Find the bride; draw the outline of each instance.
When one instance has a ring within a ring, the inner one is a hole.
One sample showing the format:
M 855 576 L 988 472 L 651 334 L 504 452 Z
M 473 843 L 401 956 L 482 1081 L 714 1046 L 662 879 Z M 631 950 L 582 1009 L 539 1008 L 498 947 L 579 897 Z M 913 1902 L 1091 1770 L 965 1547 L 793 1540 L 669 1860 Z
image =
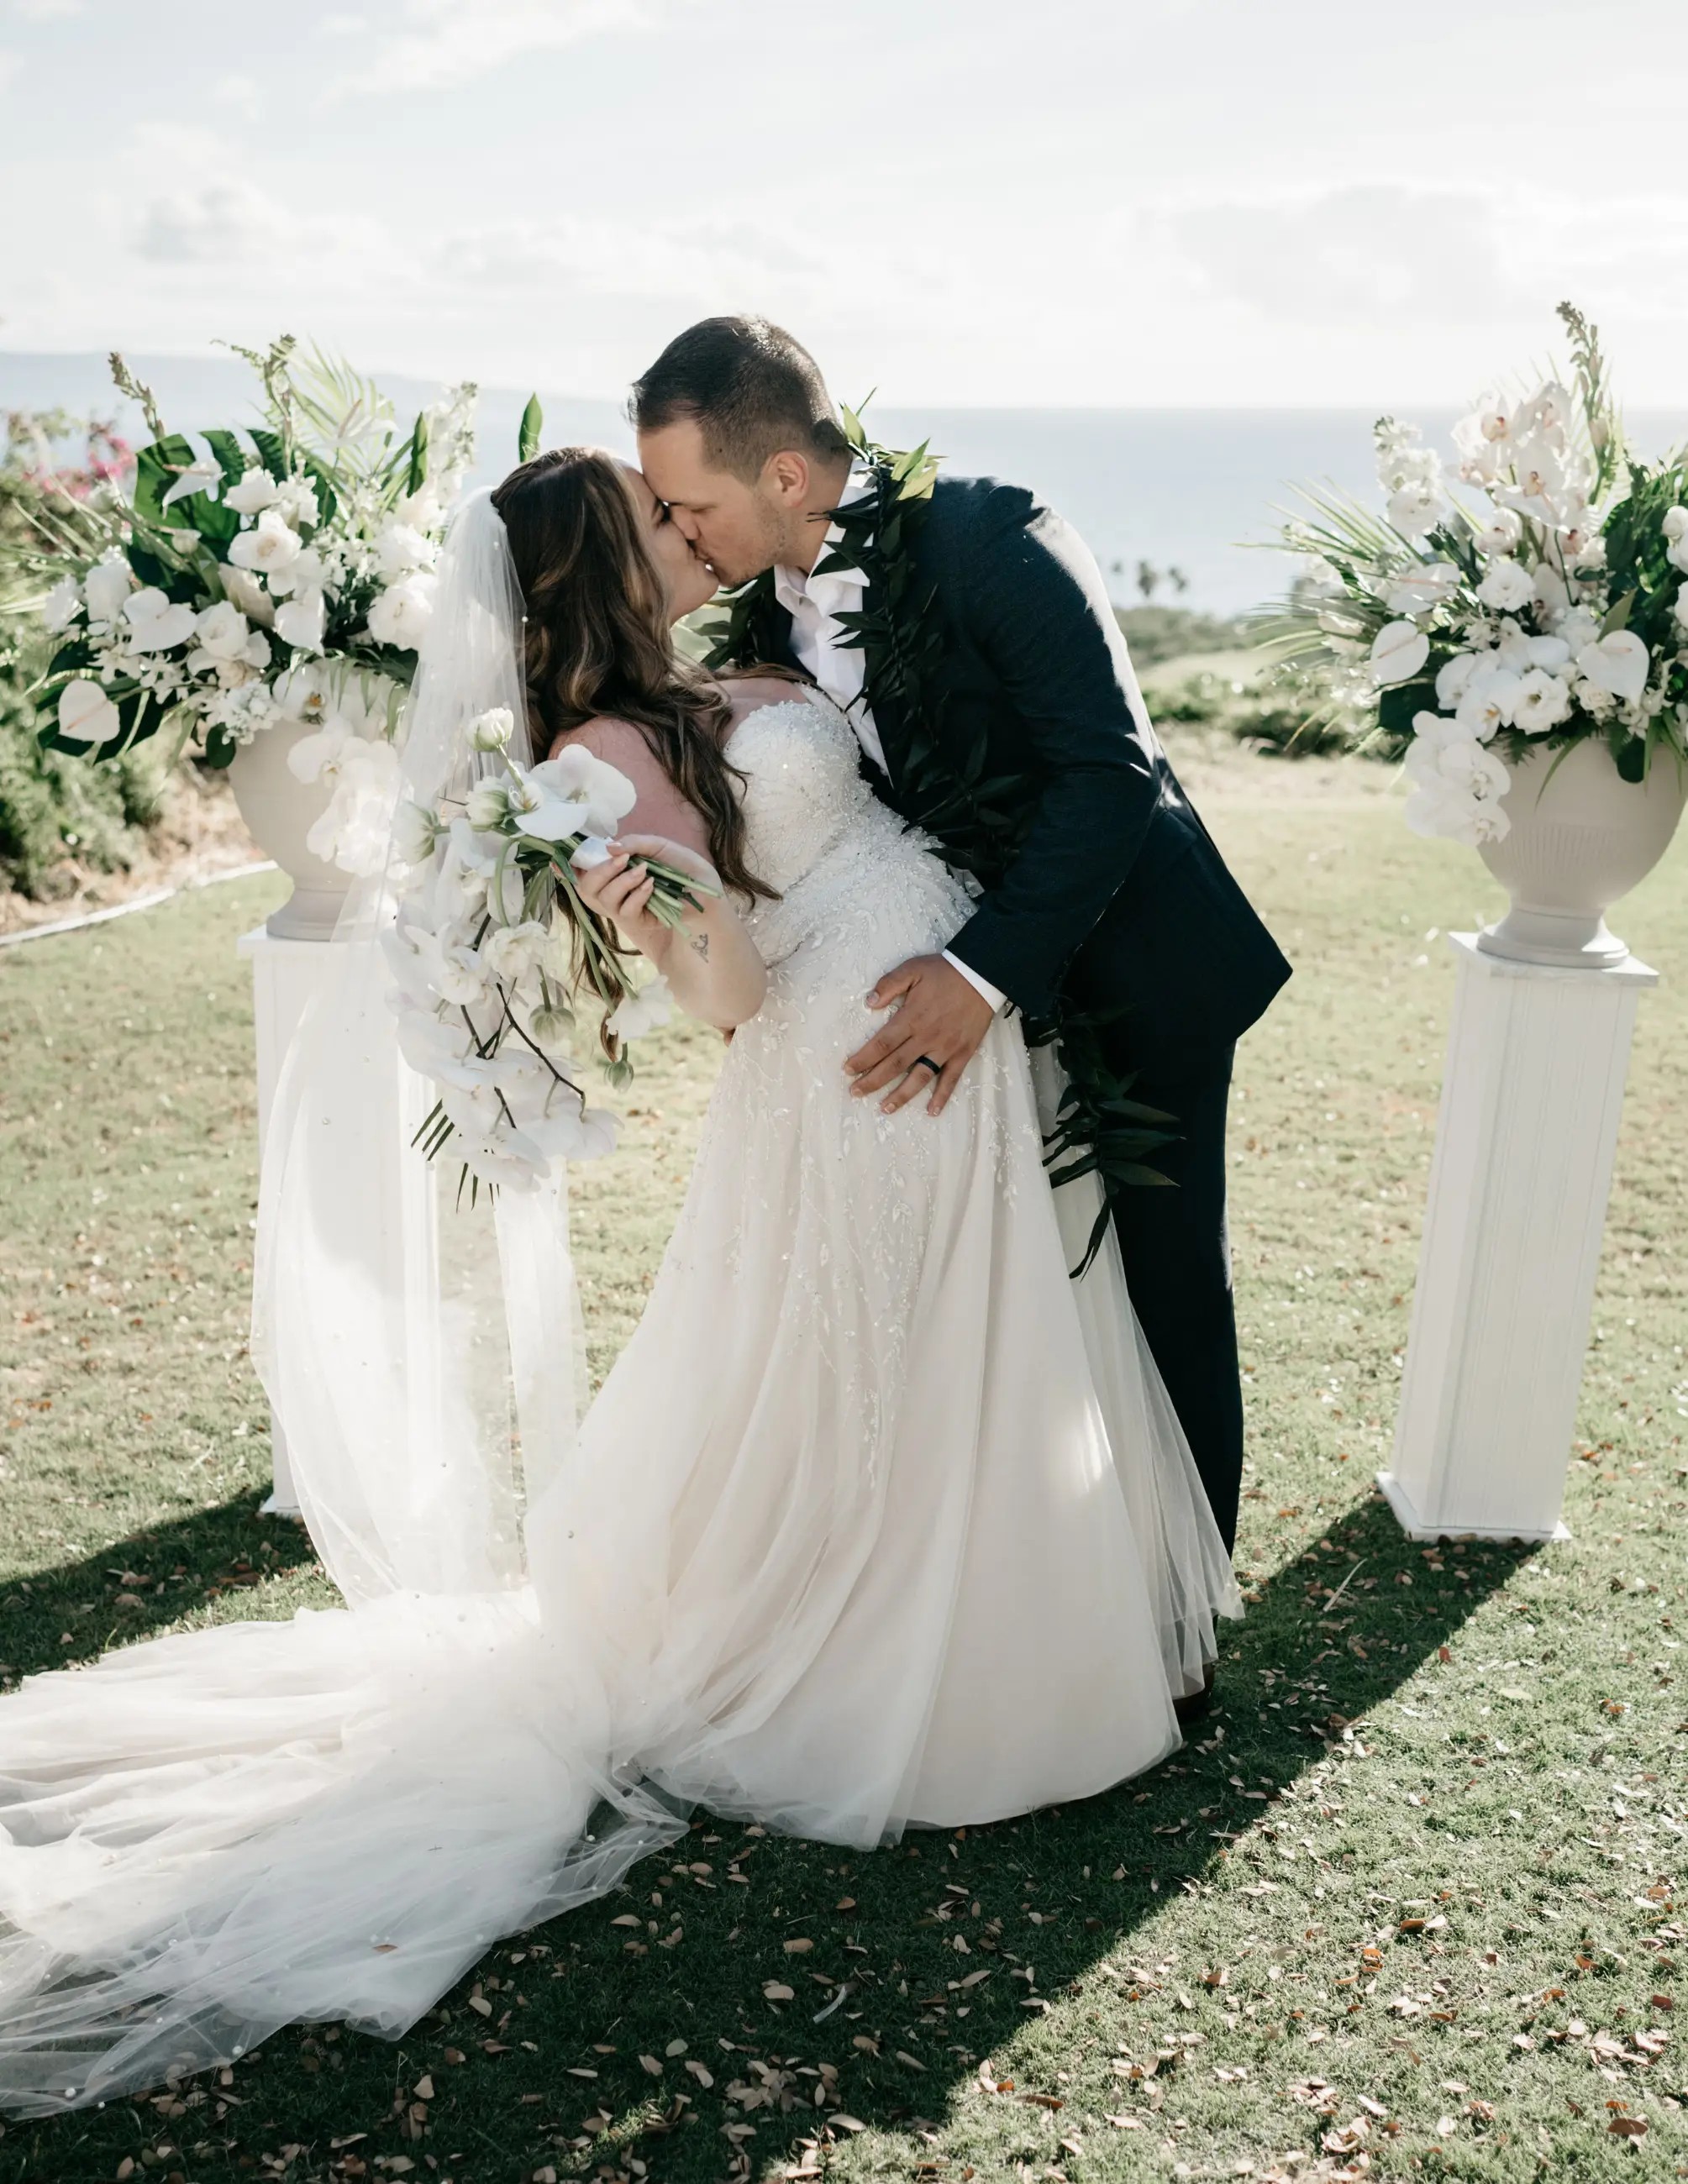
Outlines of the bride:
M 942 946 L 967 913 L 966 891 L 863 780 L 848 721 L 813 689 L 769 676 L 712 685 L 674 653 L 668 632 L 715 588 L 641 478 L 599 450 L 543 455 L 464 508 L 450 541 L 403 750 L 410 794 L 428 803 L 499 763 L 472 749 L 469 722 L 506 702 L 543 749 L 581 744 L 625 775 L 637 798 L 612 859 L 581 881 L 591 905 L 663 972 L 684 1008 L 730 1035 L 687 1195 L 641 1323 L 577 1424 L 575 1318 L 563 1178 L 470 1204 L 409 1143 L 434 1096 L 398 1059 L 389 951 L 408 944 L 385 877 L 349 912 L 328 988 L 291 1056 L 266 1156 L 254 1346 L 294 1460 L 313 1537 L 348 1606 L 141 1643 L 0 1698 L 0 2103 L 33 2114 L 98 2101 L 238 2055 L 289 2020 L 341 2019 L 397 2037 L 497 1939 L 616 1886 L 634 1861 L 682 1833 L 692 1806 L 864 1849 L 914 1827 L 984 1822 L 1098 1791 L 1161 1760 L 1179 1741 L 1173 1700 L 1199 1685 L 1235 1586 L 1186 1445 L 1129 1308 L 1112 1235 L 1082 1281 L 1068 1279 L 1098 1209 L 1093 1178 L 1050 1191 L 1041 1139 L 1061 1087 L 1009 1018 L 998 1019 L 941 1116 L 855 1096 L 842 1064 L 875 1028 L 864 996 L 888 965 Z M 647 916 L 640 852 L 722 882 L 677 934 Z

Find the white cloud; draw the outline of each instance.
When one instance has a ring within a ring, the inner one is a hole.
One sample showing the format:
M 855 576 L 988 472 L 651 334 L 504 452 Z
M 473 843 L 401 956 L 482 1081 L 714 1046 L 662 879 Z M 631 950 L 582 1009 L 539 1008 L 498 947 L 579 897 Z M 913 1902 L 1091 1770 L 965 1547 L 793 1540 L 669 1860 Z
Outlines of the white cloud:
M 333 97 L 456 86 L 496 70 L 525 53 L 562 48 L 601 31 L 631 26 L 646 20 L 641 0 L 407 0 L 408 26 L 386 36 L 364 65 L 330 86 Z M 336 27 L 349 31 L 359 19 L 337 19 Z
M 230 181 L 157 197 L 144 209 L 137 237 L 137 246 L 143 257 L 162 263 L 217 265 L 267 254 L 286 242 L 291 225 L 279 205 L 249 184 Z
M 70 19 L 85 13 L 85 0 L 13 0 L 12 13 L 21 20 L 33 22 L 47 22 Z

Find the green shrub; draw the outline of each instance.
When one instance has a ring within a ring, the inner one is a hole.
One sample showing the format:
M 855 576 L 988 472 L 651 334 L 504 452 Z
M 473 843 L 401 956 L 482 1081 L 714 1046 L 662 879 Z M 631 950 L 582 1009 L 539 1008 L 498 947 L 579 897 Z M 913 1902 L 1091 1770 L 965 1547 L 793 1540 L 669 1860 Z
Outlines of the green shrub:
M 1249 627 L 1244 619 L 1222 618 L 1179 607 L 1150 604 L 1115 609 L 1115 618 L 1137 665 L 1141 668 L 1185 655 L 1234 650 L 1253 642 Z

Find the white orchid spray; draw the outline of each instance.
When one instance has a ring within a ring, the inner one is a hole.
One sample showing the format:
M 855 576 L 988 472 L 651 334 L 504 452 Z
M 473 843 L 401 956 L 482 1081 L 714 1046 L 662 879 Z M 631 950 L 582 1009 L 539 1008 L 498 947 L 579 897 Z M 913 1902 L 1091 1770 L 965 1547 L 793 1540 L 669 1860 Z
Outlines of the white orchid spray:
M 288 722 L 316 728 L 289 758 L 300 779 L 332 778 L 331 816 L 312 831 L 312 850 L 360 873 L 378 866 L 396 774 L 389 756 L 352 749 L 393 736 L 430 611 L 439 543 L 472 454 L 473 386 L 457 387 L 400 432 L 389 404 L 371 382 L 283 337 L 265 353 L 242 351 L 261 377 L 263 423 L 243 435 L 216 429 L 190 437 L 165 432 L 150 393 L 114 357 L 118 387 L 142 403 L 155 438 L 137 454 L 133 491 L 45 504 L 26 561 L 43 588 L 36 609 L 58 644 L 37 695 L 44 743 L 99 761 L 161 732 L 218 766 L 266 728 Z
M 1651 465 L 1627 454 L 1596 332 L 1571 304 L 1560 305 L 1575 361 L 1570 386 L 1551 378 L 1516 398 L 1490 393 L 1454 428 L 1452 476 L 1413 427 L 1383 418 L 1376 428 L 1379 482 L 1388 499 L 1383 517 L 1342 498 L 1307 493 L 1311 513 L 1285 526 L 1282 542 L 1305 558 L 1303 576 L 1266 633 L 1297 675 L 1313 674 L 1326 699 L 1316 719 L 1348 725 L 1361 744 L 1378 744 L 1403 760 L 1413 789 L 1406 813 L 1415 830 L 1477 845 L 1506 833 L 1507 765 L 1534 745 L 1562 749 L 1582 739 L 1602 739 L 1624 779 L 1640 782 L 1655 762 L 1688 763 L 1688 457 L 1682 449 Z
M 532 1190 L 560 1161 L 589 1158 L 613 1148 L 615 1117 L 590 1106 L 568 1069 L 579 994 L 590 994 L 600 1011 L 599 1039 L 606 1077 L 618 1086 L 631 1081 L 626 1043 L 660 1027 L 671 1008 L 661 979 L 634 988 L 626 953 L 581 900 L 575 874 L 608 856 L 606 840 L 634 806 L 637 793 L 624 774 L 581 748 L 525 768 L 506 754 L 514 721 L 502 707 L 481 716 L 468 730 L 472 748 L 498 759 L 498 768 L 458 798 L 431 808 L 408 800 L 400 805 L 390 838 L 405 866 L 394 923 L 383 943 L 394 979 L 401 1049 L 411 1066 L 434 1082 L 439 1098 L 417 1136 L 429 1158 L 451 1142 L 472 1183 Z M 646 858 L 657 882 L 648 911 L 673 927 L 712 889 L 690 875 Z M 325 766 L 344 755 L 338 745 L 324 750 Z

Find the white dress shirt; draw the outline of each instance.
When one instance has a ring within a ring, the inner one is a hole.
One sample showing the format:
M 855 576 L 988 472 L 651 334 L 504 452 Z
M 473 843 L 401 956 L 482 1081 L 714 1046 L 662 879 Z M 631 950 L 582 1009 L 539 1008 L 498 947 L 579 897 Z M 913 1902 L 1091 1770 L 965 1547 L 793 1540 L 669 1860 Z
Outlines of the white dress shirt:
M 797 660 L 847 717 L 867 758 L 881 774 L 890 778 L 881 739 L 864 697 L 865 656 L 860 647 L 844 642 L 850 635 L 837 616 L 860 610 L 868 584 L 867 574 L 853 567 L 808 574 L 782 565 L 774 570 L 775 596 L 791 617 L 791 646 Z M 946 949 L 943 957 L 998 1011 L 1005 1005 L 1006 995 Z M 861 498 L 871 488 L 867 468 L 857 462 L 852 468 L 842 499 L 846 504 Z M 830 526 L 816 561 L 824 561 L 842 537 L 837 526 Z

